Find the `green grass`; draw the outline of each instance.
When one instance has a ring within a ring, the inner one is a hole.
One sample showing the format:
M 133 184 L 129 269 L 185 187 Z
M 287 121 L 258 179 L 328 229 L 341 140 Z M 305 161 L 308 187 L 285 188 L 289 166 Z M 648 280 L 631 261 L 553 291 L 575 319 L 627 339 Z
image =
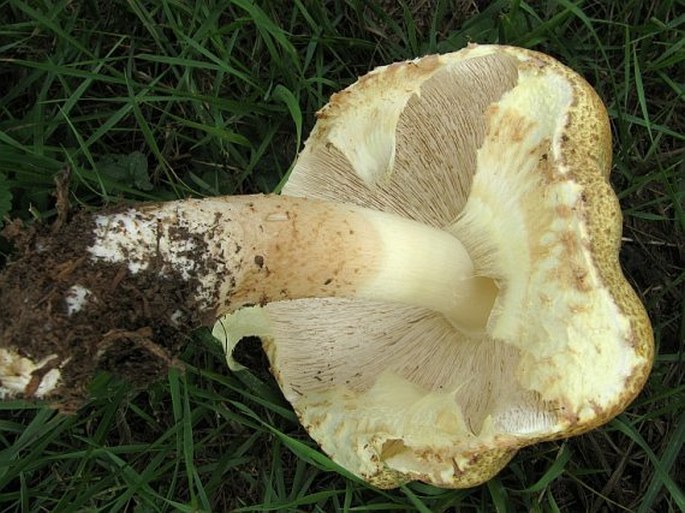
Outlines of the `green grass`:
M 256 345 L 243 351 L 254 373 L 230 374 L 219 349 L 203 331 L 182 356 L 187 372 L 171 372 L 166 381 L 141 392 L 103 374 L 93 386 L 93 398 L 79 415 L 68 417 L 18 401 L 0 404 L 0 512 L 156 511 L 466 511 L 668 512 L 685 509 L 683 454 L 685 435 L 685 154 L 684 86 L 685 74 L 685 2 L 673 0 L 537 1 L 460 2 L 443 0 L 406 2 L 238 0 L 122 2 L 0 0 L 0 215 L 51 222 L 55 216 L 55 175 L 70 168 L 70 201 L 73 207 L 96 207 L 111 202 L 267 191 L 277 188 L 328 96 L 377 65 L 433 52 L 456 50 L 470 41 L 513 44 L 548 52 L 582 73 L 597 89 L 609 108 L 615 141 L 613 183 L 621 199 L 625 220 L 622 260 L 626 273 L 646 303 L 654 325 L 658 355 L 649 384 L 630 409 L 603 428 L 572 440 L 543 444 L 523 450 L 499 476 L 482 486 L 467 490 L 442 490 L 416 483 L 394 491 L 381 492 L 343 474 L 309 439 L 266 371 Z M 0 239 L 2 259 L 11 251 L 6 241 Z

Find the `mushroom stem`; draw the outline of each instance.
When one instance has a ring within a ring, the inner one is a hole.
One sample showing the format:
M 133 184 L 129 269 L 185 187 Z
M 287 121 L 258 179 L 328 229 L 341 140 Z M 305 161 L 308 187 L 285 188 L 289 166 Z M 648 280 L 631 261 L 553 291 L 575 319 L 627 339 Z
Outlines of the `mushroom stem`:
M 394 215 L 354 206 L 293 197 L 257 195 L 180 201 L 134 208 L 119 213 L 96 216 L 95 241 L 89 249 L 93 259 L 126 264 L 132 273 L 155 266 L 162 272 L 175 271 L 188 280 L 196 280 L 197 300 L 217 317 L 247 305 L 298 298 L 329 297 L 359 298 L 420 306 L 441 313 L 456 326 L 470 330 L 484 328 L 497 290 L 490 280 L 475 277 L 471 258 L 460 241 L 445 231 Z

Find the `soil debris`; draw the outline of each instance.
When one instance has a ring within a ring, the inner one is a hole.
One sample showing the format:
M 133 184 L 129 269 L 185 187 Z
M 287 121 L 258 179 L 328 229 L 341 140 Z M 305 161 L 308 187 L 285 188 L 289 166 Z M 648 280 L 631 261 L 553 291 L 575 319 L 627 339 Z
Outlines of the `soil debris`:
M 48 363 L 35 371 L 23 393 L 24 397 L 31 398 L 35 395 L 43 376 L 52 369 L 59 369 L 61 376 L 57 388 L 47 396 L 51 404 L 66 412 L 74 412 L 88 395 L 88 386 L 97 370 L 105 370 L 137 385 L 144 386 L 164 376 L 170 366 L 180 367 L 176 357 L 189 339 L 188 334 L 201 324 L 202 313 L 193 298 L 196 284 L 169 271 L 161 274 L 154 265 L 133 275 L 125 264 L 96 261 L 88 257 L 87 248 L 93 243 L 94 217 L 82 212 L 68 223 L 56 227 L 25 227 L 18 221 L 8 223 L 3 234 L 15 243 L 15 256 L 0 275 L 0 349 L 14 351 L 35 362 L 47 359 Z

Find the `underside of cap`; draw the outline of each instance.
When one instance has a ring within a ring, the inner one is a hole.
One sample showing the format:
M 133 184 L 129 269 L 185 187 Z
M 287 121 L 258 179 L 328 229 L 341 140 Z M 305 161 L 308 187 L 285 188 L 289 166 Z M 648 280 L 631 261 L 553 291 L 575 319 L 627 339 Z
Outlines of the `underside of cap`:
M 310 434 L 337 463 L 384 489 L 415 479 L 446 487 L 468 487 L 487 480 L 502 468 L 521 446 L 586 431 L 612 418 L 626 407 L 645 382 L 653 356 L 651 328 L 643 306 L 624 278 L 618 264 L 621 218 L 617 200 L 607 181 L 611 158 L 610 133 L 605 109 L 590 86 L 576 74 L 543 54 L 510 47 L 473 45 L 459 52 L 401 63 L 377 69 L 332 99 L 324 110 L 282 193 L 356 204 L 402 215 L 448 231 L 464 242 L 479 275 L 493 281 L 500 290 L 486 327 L 480 332 L 462 332 L 436 313 L 422 308 L 346 299 L 308 299 L 277 302 L 236 312 L 218 322 L 214 334 L 225 343 L 228 355 L 242 335 L 260 335 L 280 386 Z

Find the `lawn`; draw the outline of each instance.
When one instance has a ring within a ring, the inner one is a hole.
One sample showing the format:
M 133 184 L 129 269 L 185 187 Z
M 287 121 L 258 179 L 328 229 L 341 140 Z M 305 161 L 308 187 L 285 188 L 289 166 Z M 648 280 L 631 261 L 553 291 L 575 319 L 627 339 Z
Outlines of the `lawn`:
M 133 201 L 276 191 L 328 97 L 378 65 L 436 52 L 455 51 L 470 42 L 511 44 L 546 52 L 578 71 L 596 88 L 609 110 L 614 140 L 613 185 L 619 195 L 624 217 L 622 268 L 646 305 L 654 327 L 657 355 L 649 384 L 629 409 L 604 427 L 579 437 L 523 449 L 506 469 L 485 485 L 465 490 L 442 490 L 416 482 L 391 491 L 381 491 L 341 474 L 308 437 L 267 371 L 267 363 L 256 340 L 242 342 L 239 357 L 252 371 L 233 374 L 227 369 L 222 351 L 207 331 L 198 331 L 180 356 L 185 371 L 171 369 L 166 380 L 141 389 L 103 373 L 92 384 L 92 399 L 73 417 L 19 400 L 0 403 L 0 512 L 296 511 L 309 512 L 419 511 L 424 512 L 474 511 L 655 512 L 684 511 L 685 368 L 685 134 L 683 103 L 685 79 L 685 2 L 676 0 L 609 0 L 603 1 L 331 0 L 326 2 L 269 0 L 146 1 L 0 0 L 0 219 L 19 218 L 31 223 L 53 223 L 59 215 L 56 180 L 69 169 L 68 202 L 73 211 Z M 11 256 L 11 244 L 0 236 L 0 266 Z

